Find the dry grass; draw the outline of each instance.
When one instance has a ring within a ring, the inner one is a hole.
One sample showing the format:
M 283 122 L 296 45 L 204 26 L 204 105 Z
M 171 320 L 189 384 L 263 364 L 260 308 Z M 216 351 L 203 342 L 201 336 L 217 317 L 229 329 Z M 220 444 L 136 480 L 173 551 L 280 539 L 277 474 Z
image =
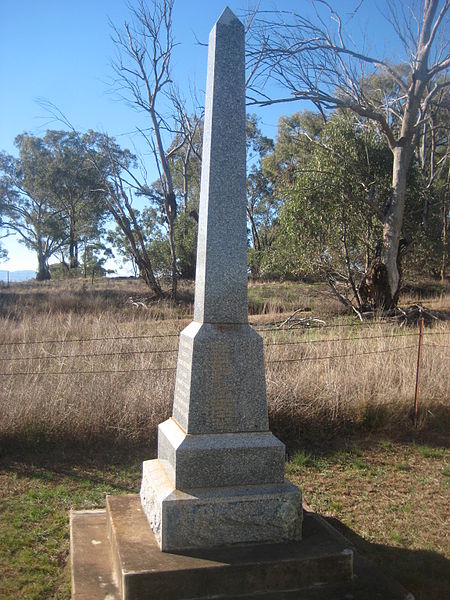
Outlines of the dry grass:
M 294 442 L 305 435 L 312 436 L 363 429 L 368 430 L 388 429 L 404 431 L 411 429 L 416 375 L 418 335 L 414 327 L 405 329 L 377 323 L 364 327 L 349 327 L 344 325 L 338 328 L 316 329 L 305 334 L 276 334 L 266 338 L 267 381 L 271 415 L 275 430 L 285 441 Z M 450 379 L 448 369 L 448 346 L 450 342 L 450 327 L 445 322 L 425 331 L 419 393 L 419 427 L 423 429 L 431 426 L 448 425 L 450 389 Z M 285 340 L 293 345 L 268 345 L 272 342 L 279 343 Z
M 113 442 L 119 445 L 153 444 L 157 425 L 171 413 L 178 332 L 189 321 L 190 303 L 153 302 L 140 282 L 101 280 L 92 285 L 75 281 L 13 286 L 0 294 L 0 380 L 2 392 L 0 400 L 0 441 L 4 444 L 34 445 L 38 442 L 76 444 Z M 272 427 L 277 435 L 292 446 L 304 438 L 359 430 L 410 430 L 413 403 L 417 353 L 417 332 L 415 328 L 400 328 L 378 323 L 354 328 L 329 299 L 319 305 L 323 289 L 303 284 L 258 285 L 251 288 L 251 296 L 273 298 L 252 321 L 256 327 L 281 318 L 283 306 L 306 308 L 305 314 L 322 317 L 326 313 L 328 323 L 341 322 L 339 326 L 308 331 L 263 332 L 266 348 L 268 399 Z M 426 331 L 420 391 L 420 429 L 449 425 L 450 380 L 448 370 L 449 324 L 441 323 Z M 448 297 L 441 296 L 433 301 L 441 308 L 448 306 Z M 146 301 L 147 308 L 129 303 L 129 296 Z M 191 286 L 182 290 L 186 298 L 192 298 Z M 29 343 L 43 340 L 47 343 Z
M 176 349 L 178 337 L 144 338 L 139 336 L 165 334 L 179 330 L 179 323 L 165 323 L 163 327 L 151 322 L 144 323 L 139 318 L 122 323 L 106 316 L 88 317 L 70 313 L 66 315 L 43 315 L 33 318 L 24 318 L 19 323 L 9 322 L 8 340 L 28 340 L 32 339 L 63 340 L 41 344 L 30 344 L 2 347 L 1 373 L 20 373 L 10 377 L 2 376 L 3 387 L 0 432 L 4 440 L 33 444 L 39 440 L 71 443 L 93 441 L 115 442 L 131 444 L 155 437 L 155 424 L 169 414 L 173 387 L 173 371 L 148 371 L 175 365 L 176 352 L 150 353 L 155 351 Z M 68 340 L 97 339 L 75 343 Z M 35 361 L 28 358 L 40 356 Z M 3 360 L 8 357 L 14 361 Z
M 289 313 L 301 309 L 303 316 L 313 315 L 325 317 L 345 314 L 345 308 L 332 293 L 328 285 L 324 284 L 308 284 L 300 282 L 255 282 L 249 285 L 249 315 L 268 315 L 279 317 L 280 314 Z
M 103 505 L 105 493 L 136 492 L 140 484 L 140 461 L 152 457 L 157 424 L 171 413 L 178 332 L 191 319 L 192 286 L 183 287 L 184 301 L 177 305 L 166 301 L 154 302 L 140 282 L 102 280 L 90 285 L 78 281 L 17 285 L 0 292 L 0 521 L 0 597 L 13 599 L 69 598 L 67 515 L 70 507 L 85 508 Z M 417 350 L 417 327 L 401 328 L 379 323 L 355 327 L 323 287 L 300 284 L 260 284 L 250 287 L 251 324 L 264 329 L 268 399 L 272 428 L 289 446 L 288 476 L 302 488 L 307 502 L 345 532 L 354 544 L 423 600 L 442 599 L 448 587 L 449 545 L 443 534 L 448 508 L 448 449 L 420 444 L 426 434 L 448 446 L 450 382 L 448 367 L 450 324 L 444 321 L 426 329 L 421 376 L 419 432 L 412 429 L 410 417 L 413 403 Z M 266 324 L 283 319 L 300 307 L 303 315 L 324 318 L 331 327 L 275 332 Z M 434 310 L 449 311 L 450 295 L 436 293 L 423 302 Z M 412 444 L 387 439 L 415 431 Z M 419 292 L 413 289 L 405 304 L 419 300 Z M 347 433 L 356 433 L 350 444 L 340 446 Z M 386 441 L 378 441 L 382 430 Z
M 193 285 L 189 282 L 180 282 L 179 287 L 180 302 L 176 305 L 168 300 L 155 300 L 152 294 L 142 281 L 131 278 L 117 278 L 113 279 L 101 278 L 93 281 L 82 279 L 70 279 L 40 282 L 31 281 L 19 284 L 13 284 L 8 288 L 0 286 L 0 317 L 9 320 L 21 320 L 40 315 L 77 314 L 91 317 L 106 315 L 122 322 L 135 319 L 139 308 L 146 304 L 145 315 L 137 317 L 141 320 L 157 320 L 175 318 L 190 315 L 193 296 Z

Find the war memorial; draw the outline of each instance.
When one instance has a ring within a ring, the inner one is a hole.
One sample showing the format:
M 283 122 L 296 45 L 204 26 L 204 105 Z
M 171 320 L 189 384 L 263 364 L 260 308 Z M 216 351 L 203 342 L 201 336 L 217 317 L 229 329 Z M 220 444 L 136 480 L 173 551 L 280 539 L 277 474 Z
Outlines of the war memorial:
M 354 575 L 354 553 L 349 543 L 316 514 L 303 509 L 301 491 L 284 478 L 285 447 L 269 430 L 262 338 L 248 325 L 247 268 L 245 96 L 245 32 L 242 24 L 227 7 L 211 31 L 209 45 L 195 294 L 194 319 L 180 334 L 172 417 L 158 426 L 158 458 L 144 462 L 140 495 L 108 496 L 105 510 L 72 512 L 71 522 L 72 599 L 77 600 L 120 600 L 215 598 L 296 598 L 305 599 L 394 598 L 403 596 L 377 594 L 374 577 L 364 565 Z M 374 595 L 357 595 L 369 586 Z

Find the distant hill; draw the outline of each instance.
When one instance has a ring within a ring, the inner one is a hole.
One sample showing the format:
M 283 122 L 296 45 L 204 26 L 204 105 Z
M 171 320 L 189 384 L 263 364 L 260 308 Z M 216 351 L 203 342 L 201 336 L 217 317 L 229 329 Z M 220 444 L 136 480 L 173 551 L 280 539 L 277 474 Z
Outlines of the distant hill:
M 9 282 L 19 282 L 24 281 L 35 278 L 36 272 L 32 270 L 22 270 L 18 271 L 9 271 Z M 8 274 L 8 270 L 0 270 L 0 281 L 7 281 Z

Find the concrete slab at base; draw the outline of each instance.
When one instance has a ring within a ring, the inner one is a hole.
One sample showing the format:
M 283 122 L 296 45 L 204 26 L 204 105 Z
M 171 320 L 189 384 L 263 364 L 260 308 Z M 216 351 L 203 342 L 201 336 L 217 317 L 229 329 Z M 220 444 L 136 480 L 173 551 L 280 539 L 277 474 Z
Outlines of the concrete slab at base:
M 114 498 L 111 514 L 115 540 L 111 545 L 107 534 L 106 511 L 81 511 L 71 513 L 71 544 L 72 600 L 180 600 L 210 598 L 216 585 L 220 588 L 215 597 L 224 600 L 295 600 L 414 600 L 413 596 L 396 583 L 387 578 L 366 559 L 356 554 L 354 560 L 354 576 L 351 580 L 349 568 L 351 561 L 350 543 L 326 522 L 312 512 L 305 511 L 302 541 L 297 543 L 254 545 L 178 554 L 165 553 L 160 551 L 145 522 L 138 496 L 120 496 Z M 120 569 L 120 578 L 114 574 L 114 568 Z M 295 580 L 300 589 L 291 589 Z M 117 555 L 113 561 L 112 545 Z
M 71 580 L 71 593 L 72 599 L 81 600 L 120 600 L 118 584 L 113 566 L 113 560 L 111 546 L 107 533 L 106 510 L 88 510 L 86 511 L 71 511 L 70 516 L 70 556 Z
M 316 527 L 306 526 L 307 539 L 300 543 L 245 545 L 209 550 L 200 550 L 174 554 L 161 551 L 148 525 L 137 495 L 108 497 L 107 514 L 109 538 L 113 558 L 109 558 L 110 568 L 117 571 L 117 590 L 108 590 L 109 597 L 100 590 L 97 596 L 90 595 L 91 600 L 101 599 L 140 600 L 151 598 L 169 600 L 219 598 L 231 598 L 248 595 L 280 592 L 311 587 L 322 587 L 328 584 L 350 583 L 352 572 L 352 552 L 341 544 L 337 544 Z M 73 542 L 80 544 L 83 537 L 82 529 L 86 530 L 83 553 L 73 548 L 73 600 L 84 600 L 89 596 L 82 596 L 84 581 L 90 577 L 90 594 L 93 585 L 99 581 L 94 572 L 83 567 L 83 559 L 91 564 L 90 554 L 98 552 L 100 544 L 106 547 L 106 535 L 99 545 L 93 545 L 88 530 L 92 518 L 74 513 L 72 517 Z

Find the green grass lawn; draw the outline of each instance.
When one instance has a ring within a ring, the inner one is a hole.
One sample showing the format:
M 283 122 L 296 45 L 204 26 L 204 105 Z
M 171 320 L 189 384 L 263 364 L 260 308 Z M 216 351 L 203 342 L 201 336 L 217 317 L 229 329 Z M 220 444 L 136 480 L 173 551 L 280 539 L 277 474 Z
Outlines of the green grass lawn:
M 450 452 L 443 444 L 435 445 L 378 440 L 354 442 L 324 453 L 305 449 L 293 454 L 287 466 L 288 477 L 303 489 L 305 501 L 345 534 L 365 555 L 371 557 L 388 573 L 413 592 L 418 600 L 442 600 L 450 587 L 450 548 L 448 529 L 450 471 L 448 462 Z M 137 493 L 140 483 L 141 461 L 152 456 L 150 450 L 114 456 L 106 453 L 89 456 L 71 453 L 50 452 L 2 455 L 0 462 L 0 598 L 10 600 L 66 599 L 70 598 L 70 582 L 68 566 L 69 535 L 68 517 L 70 508 L 83 509 L 104 506 L 105 494 Z
M 69 540 L 68 517 L 71 508 L 84 509 L 104 506 L 106 494 L 120 494 L 136 492 L 139 487 L 141 466 L 139 459 L 129 462 L 122 457 L 112 459 L 111 463 L 101 460 L 92 460 L 76 456 L 52 456 L 51 452 L 46 456 L 28 454 L 21 457 L 2 457 L 0 468 L 0 599 L 31 600 L 55 598 L 70 599 L 70 578 L 68 566 Z
M 447 447 L 416 443 L 400 443 L 381 439 L 374 442 L 367 441 L 325 454 L 301 451 L 294 454 L 287 466 L 288 477 L 302 488 L 305 501 L 339 530 L 365 555 L 373 559 L 386 573 L 399 581 L 420 600 L 441 600 L 446 597 L 450 588 L 450 541 L 448 525 L 450 502 L 450 475 L 449 462 L 450 452 Z

